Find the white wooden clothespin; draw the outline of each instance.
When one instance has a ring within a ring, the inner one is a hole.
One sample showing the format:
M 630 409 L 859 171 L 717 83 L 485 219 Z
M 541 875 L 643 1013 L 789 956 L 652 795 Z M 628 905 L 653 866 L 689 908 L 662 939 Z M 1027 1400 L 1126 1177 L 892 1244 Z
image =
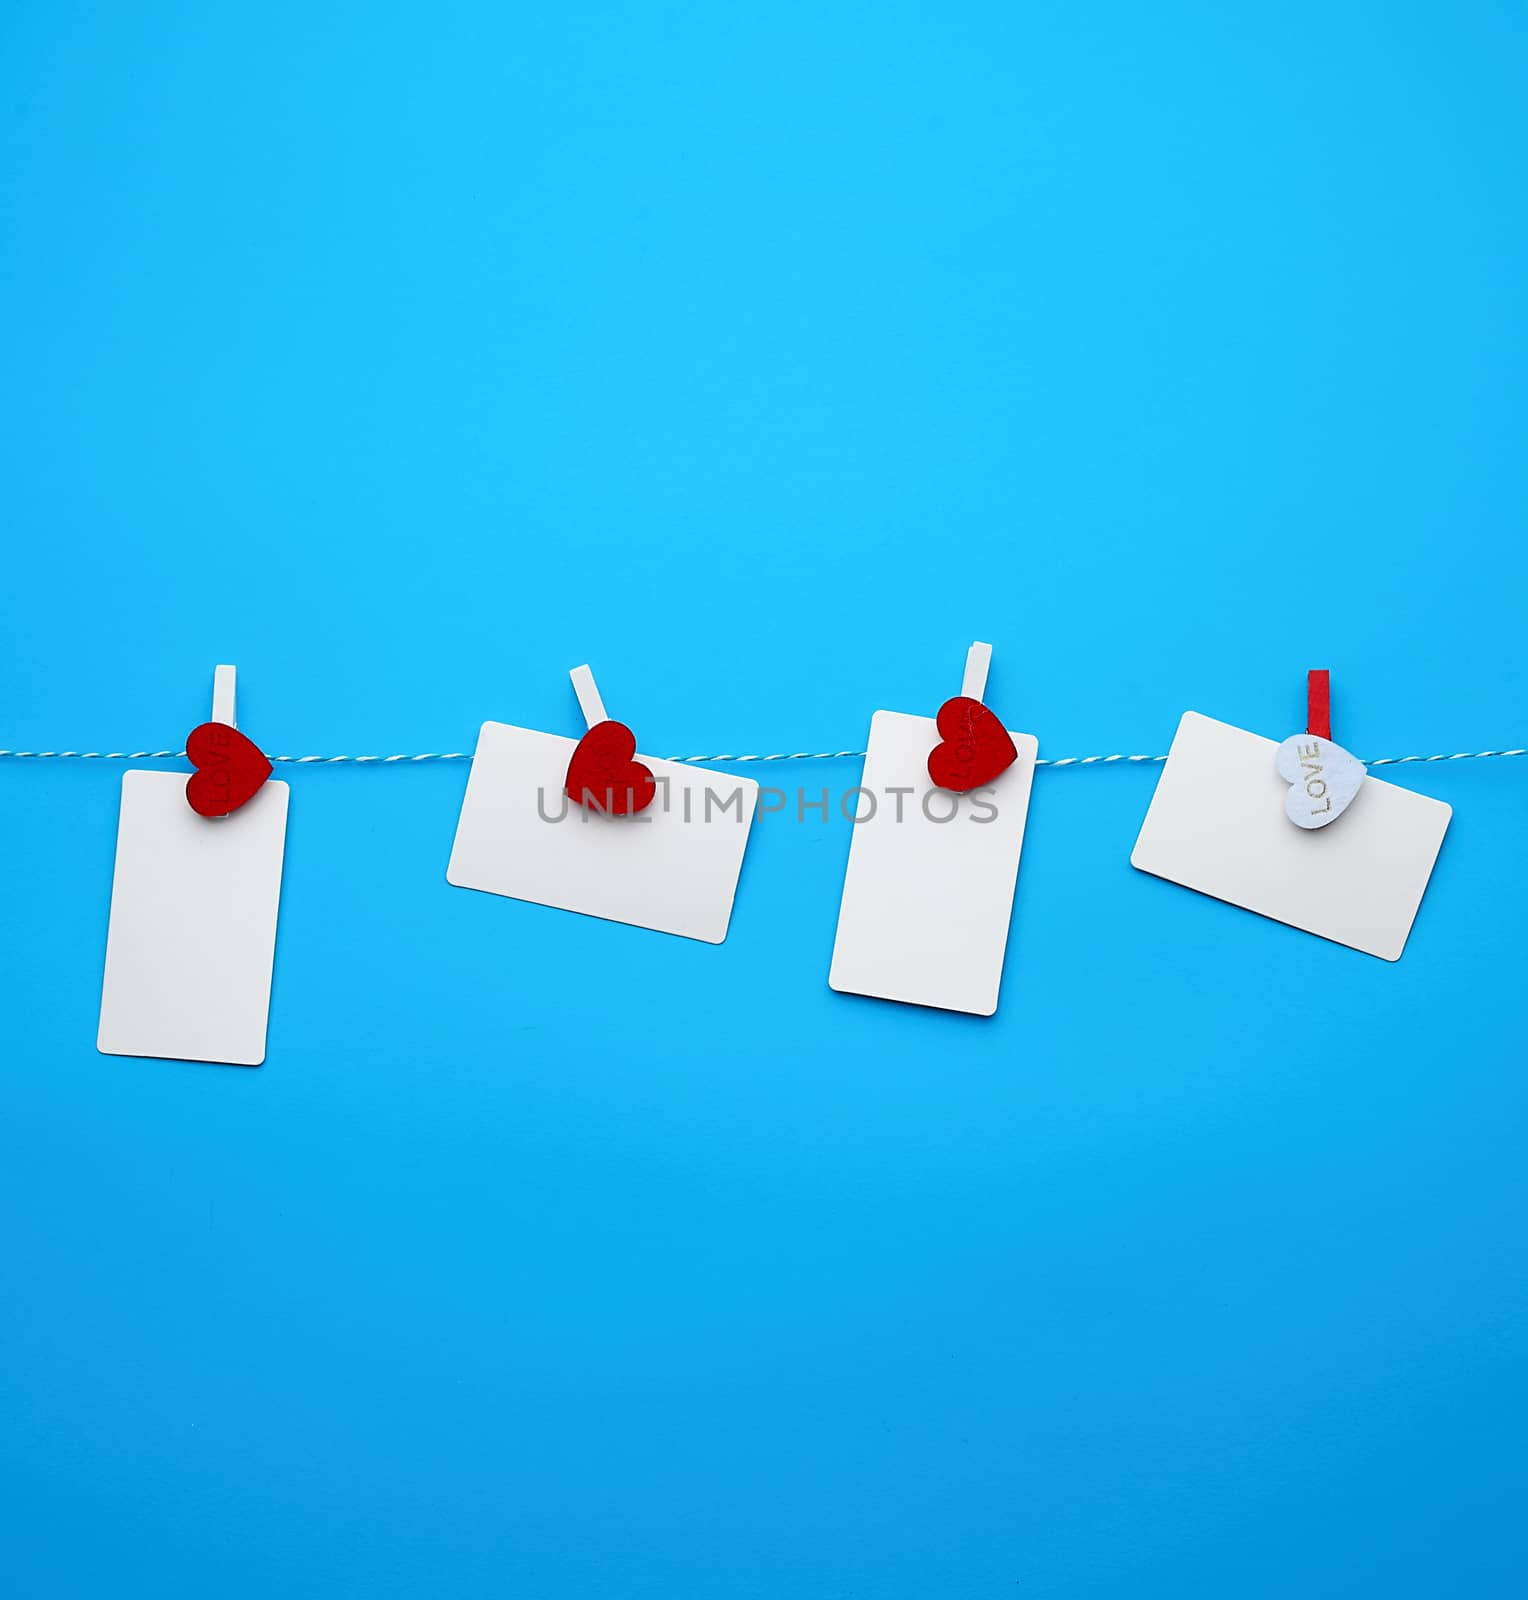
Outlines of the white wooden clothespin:
M 570 670 L 570 676 L 582 713 L 589 728 L 609 720 L 591 670 L 586 663 Z
M 983 700 L 992 654 L 992 645 L 982 642 L 973 642 L 967 655 L 961 692 L 962 696 L 979 702 Z
M 215 666 L 211 718 L 212 722 L 236 728 L 236 666 L 221 664 Z M 226 821 L 226 814 L 212 815 L 209 820 Z
M 232 665 L 215 666 L 211 721 L 237 728 L 236 711 L 236 667 Z

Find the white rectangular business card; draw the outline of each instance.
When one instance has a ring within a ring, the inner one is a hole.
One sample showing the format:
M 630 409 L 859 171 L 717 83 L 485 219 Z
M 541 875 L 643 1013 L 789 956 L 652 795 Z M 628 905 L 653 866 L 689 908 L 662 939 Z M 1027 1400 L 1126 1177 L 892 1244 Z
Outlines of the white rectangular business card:
M 1327 828 L 1312 831 L 1292 825 L 1284 810 L 1289 784 L 1275 770 L 1276 741 L 1189 711 L 1182 718 L 1130 860 L 1136 868 L 1390 962 L 1401 956 L 1451 817 L 1451 808 L 1442 802 L 1367 775 L 1347 810 Z
M 652 771 L 659 788 L 652 805 L 632 816 L 607 815 L 567 800 L 563 786 L 576 739 L 489 721 L 482 725 L 446 876 L 451 884 L 717 944 L 725 939 L 759 789 L 753 780 L 645 756 L 638 758 Z
M 264 1060 L 289 796 L 287 783 L 268 780 L 248 803 L 226 819 L 198 816 L 186 801 L 186 774 L 130 769 L 123 779 L 97 1048 L 104 1053 L 258 1066 Z
M 1038 750 L 1035 736 L 1011 732 L 1018 758 L 988 786 L 962 795 L 934 786 L 928 772 L 928 757 L 940 739 L 934 718 L 882 710 L 873 715 L 828 982 L 838 991 L 982 1015 L 996 1012 L 1018 868 Z

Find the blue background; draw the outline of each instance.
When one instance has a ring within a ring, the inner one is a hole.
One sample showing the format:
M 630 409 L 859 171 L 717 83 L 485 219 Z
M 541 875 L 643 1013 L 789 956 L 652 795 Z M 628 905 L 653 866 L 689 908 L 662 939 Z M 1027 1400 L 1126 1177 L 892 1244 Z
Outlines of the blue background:
M 0 13 L 0 742 L 13 747 L 172 747 L 208 712 L 212 664 L 238 663 L 242 725 L 281 753 L 469 749 L 484 716 L 576 730 L 567 667 L 591 659 L 610 705 L 656 753 L 860 747 L 875 707 L 933 711 L 977 636 L 997 647 L 989 699 L 1051 755 L 1163 750 L 1186 706 L 1280 737 L 1302 724 L 1305 669 L 1333 667 L 1337 737 L 1365 756 L 1528 743 L 1524 411 L 1528 24 L 1518 5 L 650 5 L 102 4 L 9 0 Z M 443 877 L 466 766 L 295 771 L 268 1061 L 260 1071 L 98 1057 L 94 1041 L 121 766 L 3 762 L 2 1587 L 16 1597 L 1131 1597 L 1521 1596 L 1528 1441 L 1523 962 L 1528 761 L 1401 769 L 1399 781 L 1454 803 L 1455 820 L 1403 962 L 1375 962 L 1131 871 L 1152 769 L 1048 771 L 1037 779 L 1001 1013 L 992 1023 L 831 995 L 825 981 L 849 827 L 771 818 L 755 830 L 728 942 L 718 949 L 449 889 Z M 851 762 L 790 772 L 813 792 L 854 782 Z

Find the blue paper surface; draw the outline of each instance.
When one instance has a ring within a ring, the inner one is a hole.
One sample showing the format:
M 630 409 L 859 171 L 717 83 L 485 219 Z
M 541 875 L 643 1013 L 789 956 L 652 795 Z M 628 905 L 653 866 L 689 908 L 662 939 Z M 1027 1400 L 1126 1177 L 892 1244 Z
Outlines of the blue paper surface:
M 469 750 L 484 717 L 576 733 L 567 668 L 590 660 L 608 705 L 654 754 L 859 748 L 877 707 L 933 714 L 978 637 L 996 647 L 987 701 L 1051 755 L 1163 751 L 1185 707 L 1279 738 L 1303 725 L 1306 669 L 1333 669 L 1334 737 L 1360 757 L 1525 744 L 1525 23 L 1515 6 L 488 5 L 10 3 L 0 15 L 0 746 L 95 749 L 172 746 L 208 714 L 212 665 L 238 663 L 241 728 L 278 754 Z M 1000 1014 L 990 1022 L 835 996 L 825 984 L 850 827 L 805 806 L 856 782 L 856 762 L 790 768 L 788 809 L 755 829 L 727 943 L 718 949 L 450 889 L 444 879 L 464 767 L 295 769 L 267 1065 L 257 1072 L 99 1057 L 94 1048 L 120 771 L 113 763 L 0 763 L 4 1109 L 0 1116 L 0 1440 L 6 1592 L 19 1597 L 394 1596 L 767 1600 L 1521 1595 L 1528 1327 L 1523 1274 L 1528 761 L 1408 767 L 1384 775 L 1450 801 L 1456 815 L 1404 959 L 1393 968 L 1131 871 L 1150 768 L 1043 770 L 1036 779 Z

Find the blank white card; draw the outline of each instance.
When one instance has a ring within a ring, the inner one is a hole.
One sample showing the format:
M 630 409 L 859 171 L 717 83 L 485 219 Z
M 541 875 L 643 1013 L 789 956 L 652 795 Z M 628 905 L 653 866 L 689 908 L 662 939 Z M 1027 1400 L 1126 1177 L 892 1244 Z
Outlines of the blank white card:
M 124 774 L 98 1037 L 102 1053 L 259 1066 L 264 1059 L 289 793 L 287 783 L 268 780 L 249 802 L 229 817 L 210 820 L 193 812 L 185 797 L 186 774 L 133 770 Z
M 829 977 L 834 990 L 982 1015 L 995 1013 L 1038 745 L 1035 736 L 1010 732 L 1018 759 L 987 788 L 960 795 L 934 786 L 926 764 L 940 737 L 933 718 L 880 710 L 874 714 L 850 850 Z
M 1290 823 L 1283 805 L 1290 785 L 1276 773 L 1277 741 L 1189 711 L 1181 721 L 1130 860 L 1136 868 L 1390 962 L 1401 956 L 1451 817 L 1449 805 L 1368 775 L 1343 815 L 1323 830 L 1305 830 Z
M 631 816 L 607 816 L 568 801 L 563 786 L 576 739 L 491 721 L 482 724 L 446 876 L 450 884 L 716 944 L 724 942 L 758 795 L 755 781 L 640 755 L 658 782 L 658 796 L 646 810 Z

